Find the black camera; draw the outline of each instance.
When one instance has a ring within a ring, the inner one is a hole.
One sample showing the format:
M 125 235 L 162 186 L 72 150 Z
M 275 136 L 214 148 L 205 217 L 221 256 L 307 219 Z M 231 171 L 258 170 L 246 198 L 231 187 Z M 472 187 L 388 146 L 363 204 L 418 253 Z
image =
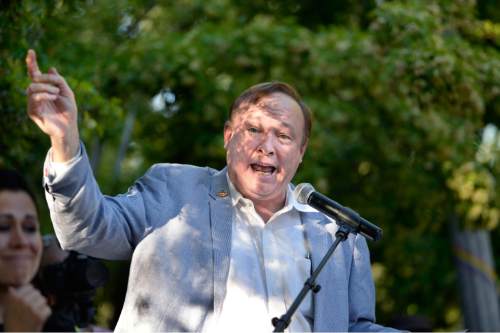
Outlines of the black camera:
M 52 310 L 52 314 L 44 325 L 43 331 L 75 331 L 80 328 L 86 328 L 91 324 L 95 315 L 95 309 L 93 303 L 94 296 L 97 288 L 101 287 L 108 281 L 109 275 L 108 269 L 100 260 L 72 251 L 65 251 L 61 249 L 54 235 L 43 236 L 44 244 L 44 252 L 40 269 L 35 284 L 47 298 Z

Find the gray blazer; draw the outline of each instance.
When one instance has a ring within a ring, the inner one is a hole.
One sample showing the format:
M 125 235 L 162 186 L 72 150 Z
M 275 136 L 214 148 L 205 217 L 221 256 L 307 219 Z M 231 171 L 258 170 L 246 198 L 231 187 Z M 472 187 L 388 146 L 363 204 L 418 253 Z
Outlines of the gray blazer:
M 221 192 L 229 193 L 225 169 L 221 171 L 187 165 L 171 164 L 156 164 L 124 194 L 113 197 L 102 195 L 92 173 L 85 150 L 82 144 L 82 157 L 68 172 L 44 179 L 47 200 L 56 234 L 63 248 L 75 250 L 93 256 L 108 259 L 132 259 L 127 292 L 122 312 L 116 327 L 116 331 L 200 331 L 209 316 L 218 316 L 224 299 L 230 260 L 233 211 L 229 196 L 222 196 Z M 322 288 L 313 298 L 314 314 L 313 331 L 374 331 L 387 329 L 374 323 L 375 299 L 367 244 L 362 236 L 351 235 L 338 248 L 317 279 Z M 311 243 L 313 268 L 317 265 L 332 243 L 337 226 L 319 213 L 302 213 L 306 234 Z

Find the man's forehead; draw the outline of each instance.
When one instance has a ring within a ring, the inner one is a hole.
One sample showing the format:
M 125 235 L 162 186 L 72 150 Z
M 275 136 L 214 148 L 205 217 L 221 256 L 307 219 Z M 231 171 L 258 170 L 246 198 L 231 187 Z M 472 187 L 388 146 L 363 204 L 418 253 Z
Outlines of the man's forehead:
M 273 123 L 279 126 L 290 128 L 295 127 L 291 124 L 294 123 L 289 114 L 291 113 L 277 110 L 271 110 L 260 108 L 253 110 L 251 108 L 245 111 L 242 111 L 240 115 L 237 115 L 238 120 L 237 121 L 240 125 L 244 125 L 248 123 L 256 125 L 262 123 Z

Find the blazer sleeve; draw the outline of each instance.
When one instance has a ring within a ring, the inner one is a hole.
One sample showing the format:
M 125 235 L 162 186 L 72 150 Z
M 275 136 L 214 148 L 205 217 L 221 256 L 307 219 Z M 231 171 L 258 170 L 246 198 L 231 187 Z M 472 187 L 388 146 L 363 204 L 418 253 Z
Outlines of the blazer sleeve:
M 136 245 L 152 228 L 152 218 L 146 211 L 156 212 L 159 205 L 162 190 L 158 172 L 154 171 L 154 166 L 124 194 L 113 197 L 107 196 L 102 194 L 95 179 L 83 144 L 81 144 L 81 155 L 63 173 L 55 174 L 51 168 L 48 154 L 45 163 L 44 170 L 44 187 L 51 218 L 56 235 L 63 249 L 75 250 L 96 257 L 107 259 L 129 259 Z
M 349 331 L 354 331 L 358 332 L 367 331 L 398 331 L 391 328 L 382 326 L 375 323 L 375 290 L 371 271 L 370 256 L 366 241 L 364 237 L 358 234 L 355 238 L 354 242 L 353 257 L 349 282 Z

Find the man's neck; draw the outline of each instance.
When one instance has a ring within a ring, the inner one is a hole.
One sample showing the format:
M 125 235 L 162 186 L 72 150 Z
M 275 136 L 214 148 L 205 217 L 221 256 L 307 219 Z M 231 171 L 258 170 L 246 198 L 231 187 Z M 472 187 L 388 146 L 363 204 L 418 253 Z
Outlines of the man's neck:
M 269 201 L 256 201 L 252 200 L 254 207 L 256 211 L 266 224 L 272 216 L 281 209 L 283 208 L 286 203 L 286 193 L 285 195 L 281 201 L 275 201 L 277 202 Z
M 263 199 L 265 200 L 252 199 L 239 189 L 235 186 L 235 182 L 231 178 L 229 171 L 227 175 L 228 184 L 230 188 L 230 191 L 236 191 L 240 195 L 247 199 L 251 200 L 253 204 L 255 210 L 265 223 L 267 223 L 271 217 L 285 206 L 287 198 L 288 187 L 286 187 L 285 191 L 275 198 Z

